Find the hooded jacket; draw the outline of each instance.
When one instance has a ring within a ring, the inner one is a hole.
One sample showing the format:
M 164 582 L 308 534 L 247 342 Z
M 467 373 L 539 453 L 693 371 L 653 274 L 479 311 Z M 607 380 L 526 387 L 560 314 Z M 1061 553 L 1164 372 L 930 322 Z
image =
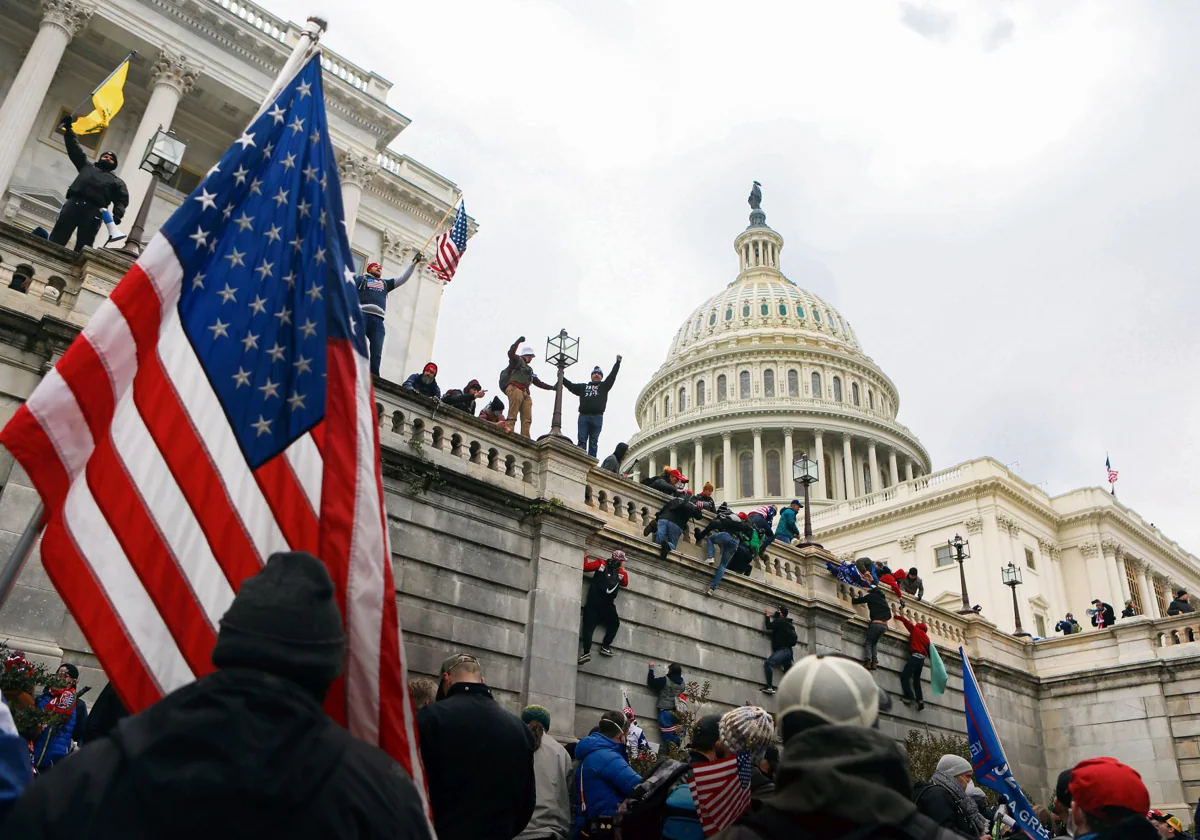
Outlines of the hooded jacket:
M 1194 607 L 1189 600 L 1185 600 L 1178 598 L 1174 598 L 1169 604 L 1167 612 L 1168 616 L 1172 616 L 1194 612 Z
M 11 813 L 4 836 L 98 840 L 148 840 L 168 834 L 175 840 L 290 838 L 428 838 L 421 804 L 411 780 L 391 758 L 334 723 L 311 694 L 286 678 L 247 669 L 221 669 L 174 692 L 141 713 L 121 720 L 111 735 L 88 745 L 30 788 Z
M 771 635 L 772 652 L 787 649 L 791 649 L 797 644 L 798 640 L 793 622 L 789 617 L 776 614 L 766 617 L 766 626 Z
M 690 497 L 682 493 L 678 494 L 658 512 L 658 518 L 667 520 L 678 526 L 681 530 L 686 528 L 691 520 L 703 518 L 699 508 L 692 502 Z
M 661 493 L 669 495 L 674 495 L 677 491 L 676 487 L 672 485 L 664 475 L 661 474 L 643 479 L 641 483 L 646 486 Z
M 423 373 L 414 373 L 403 382 L 402 389 L 411 390 L 428 397 L 437 398 L 441 398 L 441 390 L 435 378 L 428 383 L 422 381 Z
M 883 589 L 877 586 L 866 592 L 863 596 L 852 598 L 851 603 L 855 605 L 866 604 L 868 608 L 869 617 L 871 621 L 882 621 L 886 622 L 891 620 L 892 614 L 885 595 Z
M 78 173 L 66 193 L 66 198 L 81 201 L 99 208 L 106 208 L 111 202 L 114 221 L 118 223 L 122 220 L 129 201 L 128 191 L 124 183 L 114 170 L 103 170 L 89 160 L 73 132 L 68 129 L 65 133 L 64 140 L 68 156 Z M 113 153 L 114 161 L 117 156 Z
M 914 624 L 905 616 L 900 614 L 896 616 L 906 628 L 910 635 L 909 641 L 911 653 L 927 656 L 929 655 L 930 639 L 928 635 L 928 626 L 923 622 Z
M 603 415 L 606 409 L 608 394 L 616 380 L 620 367 L 620 361 L 616 361 L 608 376 L 598 382 L 574 383 L 564 379 L 564 387 L 573 394 L 580 398 L 578 414 L 588 416 Z
M 775 533 L 778 538 L 789 541 L 794 538 L 802 535 L 797 524 L 797 513 L 790 505 L 782 509 L 779 522 L 776 528 Z
M 584 563 L 584 572 L 592 572 L 593 576 L 589 588 L 587 600 L 598 602 L 615 602 L 617 596 L 621 587 L 627 587 L 629 582 L 628 575 L 623 564 L 618 564 L 610 559 L 596 558 L 587 558 Z
M 606 457 L 601 464 L 601 469 L 620 475 L 620 470 L 621 464 L 629 448 L 626 443 L 619 443 L 616 447 L 614 453 Z
M 818 837 L 833 840 L 870 826 L 904 826 L 909 836 L 939 840 L 962 840 L 957 834 L 942 829 L 920 814 L 911 800 L 912 788 L 907 759 L 899 745 L 888 736 L 866 727 L 821 725 L 796 734 L 784 744 L 775 780 L 776 795 L 764 801 L 761 820 L 780 826 L 782 830 L 761 832 L 751 827 L 759 818 L 753 813 L 716 836 L 722 840 L 756 840 L 763 837 Z M 794 833 L 786 829 L 789 822 L 801 831 Z
M 476 406 L 476 398 L 471 395 L 470 391 L 472 387 L 480 387 L 477 380 L 471 380 L 463 390 L 452 389 L 444 394 L 442 398 L 444 403 L 454 408 L 474 415 Z
M 576 832 L 587 817 L 613 816 L 620 804 L 643 779 L 626 761 L 624 745 L 605 736 L 597 731 L 582 739 L 575 748 L 575 758 L 578 763 L 575 779 L 572 786 L 572 797 L 577 806 L 575 822 Z
M 1098 612 L 1091 616 L 1091 625 L 1099 628 L 1101 619 L 1103 619 L 1103 627 L 1107 628 L 1113 626 L 1116 621 L 1114 610 L 1111 605 L 1102 602 Z

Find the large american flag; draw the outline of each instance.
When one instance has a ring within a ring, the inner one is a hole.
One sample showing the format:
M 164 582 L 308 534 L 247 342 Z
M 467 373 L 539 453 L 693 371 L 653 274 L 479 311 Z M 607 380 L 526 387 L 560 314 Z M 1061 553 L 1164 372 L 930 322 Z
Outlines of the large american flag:
M 744 752 L 722 760 L 695 765 L 689 786 L 706 837 L 715 834 L 735 822 L 748 811 L 751 800 L 750 784 L 752 763 L 750 756 Z
M 47 509 L 41 560 L 126 706 L 135 712 L 208 672 L 219 623 L 244 577 L 255 574 L 274 551 L 306 550 L 323 559 L 333 578 L 348 637 L 344 674 L 332 688 L 325 705 L 331 716 L 364 740 L 382 747 L 410 773 L 423 797 L 424 786 L 397 617 L 380 473 L 373 393 L 334 156 L 327 127 L 318 51 L 287 83 L 162 228 L 79 336 L 1 433 L 0 439 L 30 475 Z
M 446 283 L 450 282 L 453 278 L 462 256 L 467 248 L 468 234 L 467 216 L 464 202 L 460 202 L 457 209 L 455 222 L 449 230 L 438 236 L 435 249 L 435 257 L 429 269 Z

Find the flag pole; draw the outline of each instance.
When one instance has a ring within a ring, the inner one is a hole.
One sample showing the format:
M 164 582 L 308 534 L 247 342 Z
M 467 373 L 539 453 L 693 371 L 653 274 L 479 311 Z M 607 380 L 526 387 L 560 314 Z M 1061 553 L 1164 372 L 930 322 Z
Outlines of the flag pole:
M 92 101 L 92 97 L 106 84 L 107 84 L 118 71 L 137 54 L 137 50 L 132 50 L 93 90 L 84 101 L 71 112 L 70 116 L 74 118 L 81 116 L 78 112 Z
M 425 250 L 433 239 L 437 236 L 442 226 L 446 221 L 451 213 L 457 208 L 462 199 L 460 196 L 453 205 L 450 206 L 421 248 L 419 252 L 423 254 Z
M 286 85 L 295 75 L 317 46 L 321 35 L 328 27 L 327 21 L 317 16 L 310 16 L 300 33 L 298 41 L 291 54 L 283 66 L 255 115 L 250 120 L 248 125 L 253 124 L 272 104 Z
M 42 529 L 44 517 L 44 508 L 40 499 L 17 543 L 0 569 L 0 609 L 4 606 L 19 575 Z

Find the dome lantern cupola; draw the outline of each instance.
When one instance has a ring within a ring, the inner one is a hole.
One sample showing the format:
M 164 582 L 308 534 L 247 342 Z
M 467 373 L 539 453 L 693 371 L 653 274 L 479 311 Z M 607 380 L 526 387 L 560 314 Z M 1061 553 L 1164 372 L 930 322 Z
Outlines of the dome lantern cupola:
M 734 246 L 739 258 L 740 268 L 739 279 L 748 272 L 766 269 L 774 273 L 779 273 L 779 254 L 783 246 L 783 238 L 766 224 L 766 214 L 761 208 L 761 191 L 759 182 L 755 181 L 749 200 L 751 208 L 750 225 L 735 241 Z

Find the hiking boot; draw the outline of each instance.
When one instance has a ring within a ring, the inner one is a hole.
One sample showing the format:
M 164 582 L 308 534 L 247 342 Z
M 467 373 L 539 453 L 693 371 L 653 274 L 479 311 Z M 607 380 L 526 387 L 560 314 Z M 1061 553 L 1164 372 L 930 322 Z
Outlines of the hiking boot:
M 659 555 L 661 559 L 666 559 L 670 550 L 669 544 L 665 540 L 660 546 Z
M 654 519 L 645 527 L 643 532 L 644 536 L 650 536 L 657 528 L 657 519 Z
M 710 587 L 706 590 L 704 594 L 707 596 L 712 596 L 715 592 L 715 588 Z
M 761 689 L 762 693 L 770 695 L 776 694 L 777 690 L 772 686 L 767 686 Z
M 907 706 L 913 706 L 917 701 L 913 697 L 902 696 L 901 701 Z
M 611 657 L 615 655 L 613 650 L 608 645 L 602 645 L 599 649 L 600 654 L 604 656 Z
M 923 701 L 917 701 L 917 711 L 920 712 L 924 710 L 925 709 L 925 705 Z
M 694 536 L 696 544 L 700 544 L 702 540 L 701 533 L 702 535 L 702 529 L 698 528 L 694 528 Z
M 578 660 L 578 664 L 581 665 L 585 664 L 591 661 L 591 653 L 583 653 Z
M 878 669 L 878 659 L 872 659 L 870 663 L 870 670 L 874 671 Z

